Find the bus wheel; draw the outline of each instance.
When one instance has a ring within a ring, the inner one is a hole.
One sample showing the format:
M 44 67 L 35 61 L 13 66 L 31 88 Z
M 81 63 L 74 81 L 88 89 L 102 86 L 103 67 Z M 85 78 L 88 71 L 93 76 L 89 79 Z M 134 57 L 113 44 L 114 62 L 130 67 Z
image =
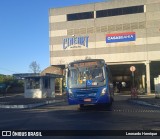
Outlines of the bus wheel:
M 108 105 L 111 107 L 114 100 L 111 96 L 110 101 L 110 103 Z
M 108 103 L 107 103 L 104 105 L 106 110 L 108 111 L 112 111 L 112 109 L 113 99 L 111 97 L 111 101 Z
M 80 104 L 79 106 L 81 108 L 79 109 L 84 108 L 84 104 Z

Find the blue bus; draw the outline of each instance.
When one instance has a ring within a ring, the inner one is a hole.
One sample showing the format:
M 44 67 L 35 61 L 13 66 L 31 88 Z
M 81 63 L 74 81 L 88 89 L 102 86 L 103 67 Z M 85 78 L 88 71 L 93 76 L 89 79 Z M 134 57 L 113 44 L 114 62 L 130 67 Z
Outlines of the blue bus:
M 114 95 L 112 77 L 110 71 L 107 65 L 103 59 L 87 59 L 85 60 L 81 60 L 72 62 L 68 64 L 66 71 L 66 91 L 68 99 L 68 103 L 71 105 L 77 104 L 80 105 L 80 108 L 84 107 L 85 105 L 96 104 L 106 104 L 110 107 L 114 99 Z

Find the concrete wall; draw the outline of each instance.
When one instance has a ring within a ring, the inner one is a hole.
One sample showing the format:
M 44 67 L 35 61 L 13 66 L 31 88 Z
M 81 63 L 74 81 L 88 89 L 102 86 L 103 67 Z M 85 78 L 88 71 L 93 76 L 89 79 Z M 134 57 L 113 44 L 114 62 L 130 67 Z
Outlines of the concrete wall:
M 42 98 L 42 93 L 41 89 L 26 89 L 24 95 L 25 98 Z

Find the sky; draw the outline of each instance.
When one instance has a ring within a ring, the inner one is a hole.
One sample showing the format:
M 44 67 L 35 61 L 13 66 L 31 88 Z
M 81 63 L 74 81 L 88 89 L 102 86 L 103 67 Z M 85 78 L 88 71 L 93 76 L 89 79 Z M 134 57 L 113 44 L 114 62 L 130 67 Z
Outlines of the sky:
M 48 67 L 50 65 L 49 58 L 49 8 L 56 8 L 68 6 L 83 4 L 106 1 L 104 0 L 0 0 L 0 74 L 11 75 L 17 73 L 27 73 L 31 72 L 29 66 L 34 60 L 39 64 L 41 71 Z

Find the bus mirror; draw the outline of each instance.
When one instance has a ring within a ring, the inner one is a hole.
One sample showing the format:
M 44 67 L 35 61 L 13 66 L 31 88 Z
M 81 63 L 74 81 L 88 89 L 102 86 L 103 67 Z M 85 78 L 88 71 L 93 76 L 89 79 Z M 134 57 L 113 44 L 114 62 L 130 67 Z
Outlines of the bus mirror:
M 63 70 L 63 76 L 65 76 L 68 71 L 68 68 L 67 68 Z

